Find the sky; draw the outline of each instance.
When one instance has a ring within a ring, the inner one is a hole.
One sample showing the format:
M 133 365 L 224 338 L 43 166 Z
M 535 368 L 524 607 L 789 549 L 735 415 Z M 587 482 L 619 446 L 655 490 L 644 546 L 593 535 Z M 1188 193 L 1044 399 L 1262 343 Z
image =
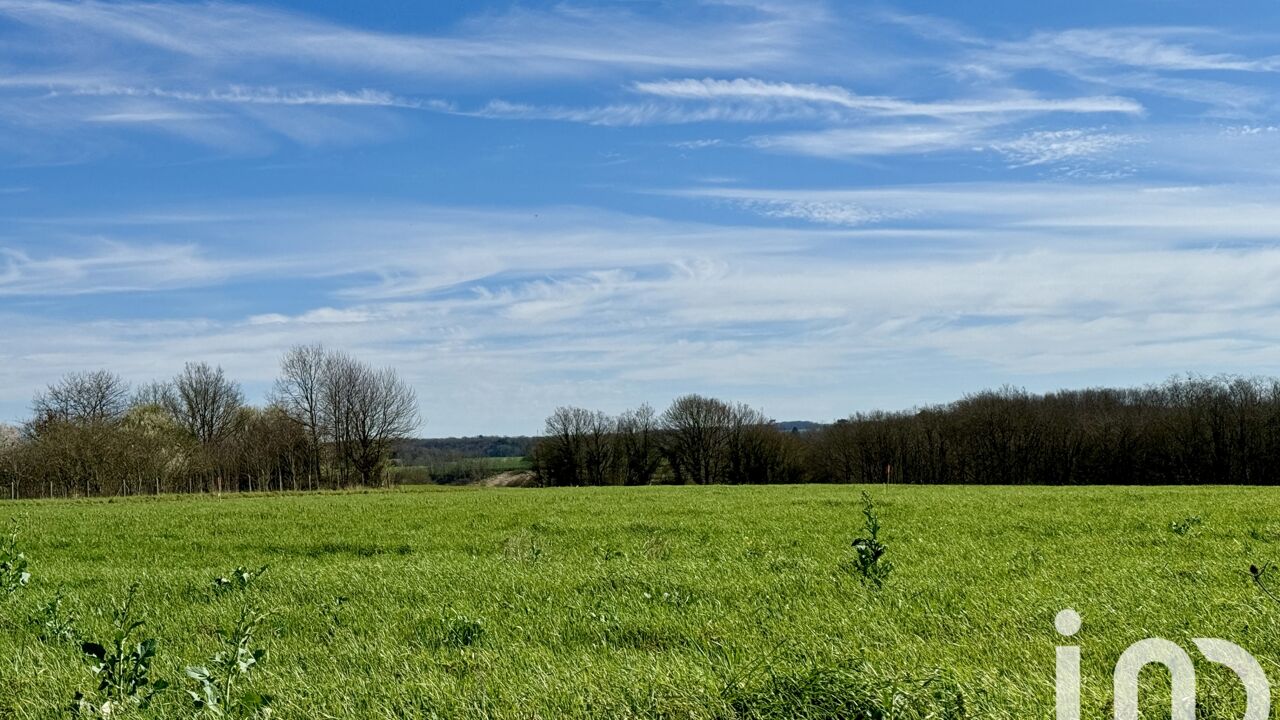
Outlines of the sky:
M 536 433 L 555 406 L 578 405 L 613 412 L 694 392 L 752 404 L 778 420 L 829 420 L 862 410 L 912 408 L 1007 384 L 1042 392 L 1067 387 L 1150 384 L 1180 373 L 1276 374 L 1280 352 L 1280 3 L 1149 0 L 1122 2 L 822 2 L 763 0 L 560 2 L 71 2 L 0 0 L 0 421 L 24 419 L 34 393 L 66 372 L 109 367 L 134 383 L 175 375 L 187 360 L 219 364 L 262 403 L 287 347 L 315 341 L 398 371 L 419 393 L 426 436 Z

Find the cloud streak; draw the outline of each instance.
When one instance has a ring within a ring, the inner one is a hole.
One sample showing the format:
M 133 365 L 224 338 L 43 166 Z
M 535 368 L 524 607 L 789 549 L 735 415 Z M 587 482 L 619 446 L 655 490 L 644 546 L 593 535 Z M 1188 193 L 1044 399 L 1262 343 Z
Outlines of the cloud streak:
M 1229 39 L 1207 31 L 1182 28 L 1138 27 L 1134 28 L 1084 29 L 1036 33 L 1026 40 L 998 46 L 997 55 L 1003 64 L 1010 66 L 1043 67 L 1054 69 L 1080 64 L 1117 65 L 1159 71 L 1220 71 L 1254 73 L 1268 73 L 1280 70 L 1280 55 L 1249 57 L 1233 53 L 1204 51 L 1191 45 L 1190 40 L 1207 40 L 1230 44 Z
M 319 63 L 340 70 L 359 68 L 428 77 L 451 76 L 465 78 L 497 73 L 520 76 L 558 76 L 597 72 L 606 67 L 733 69 L 777 61 L 789 55 L 822 15 L 805 6 L 756 5 L 749 14 L 703 12 L 704 21 L 676 22 L 671 18 L 652 17 L 621 10 L 563 6 L 548 11 L 514 10 L 465 22 L 448 34 L 395 34 L 344 26 L 300 14 L 241 4 L 194 5 L 165 2 L 59 2 L 55 0 L 2 0 L 0 16 L 58 35 L 70 29 L 199 63 L 227 63 L 244 66 L 264 59 L 293 65 Z
M 726 100 L 764 102 L 790 102 L 824 104 L 871 114 L 890 116 L 920 116 L 940 118 L 961 115 L 1024 113 L 1114 113 L 1136 115 L 1143 114 L 1143 106 L 1132 98 L 1099 96 L 1057 99 L 1030 96 L 965 100 L 946 102 L 914 102 L 891 97 L 859 95 L 843 87 L 773 82 L 751 79 L 718 80 L 708 79 L 668 80 L 636 83 L 632 88 L 637 92 L 666 98 L 705 101 Z

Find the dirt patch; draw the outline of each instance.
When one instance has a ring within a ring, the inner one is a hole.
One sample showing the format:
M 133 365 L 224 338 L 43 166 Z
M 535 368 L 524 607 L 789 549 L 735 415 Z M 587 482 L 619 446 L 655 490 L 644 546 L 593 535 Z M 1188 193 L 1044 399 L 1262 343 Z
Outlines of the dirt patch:
M 478 483 L 481 485 L 491 487 L 531 487 L 536 485 L 534 473 L 527 471 L 508 471 L 489 476 Z

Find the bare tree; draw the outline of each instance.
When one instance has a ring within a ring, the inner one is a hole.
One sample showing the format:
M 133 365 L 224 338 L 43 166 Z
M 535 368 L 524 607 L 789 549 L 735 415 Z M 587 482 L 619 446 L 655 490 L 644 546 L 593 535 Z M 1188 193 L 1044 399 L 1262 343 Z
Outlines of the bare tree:
M 310 442 L 307 473 L 312 488 L 320 482 L 321 466 L 320 451 L 325 418 L 323 399 L 326 362 L 329 355 L 321 344 L 295 346 L 285 354 L 281 361 L 281 377 L 276 381 L 272 395 L 274 403 L 303 428 Z
M 299 480 L 304 478 L 313 487 L 309 468 L 314 448 L 305 429 L 277 405 L 271 405 L 255 415 L 253 422 L 248 426 L 245 441 L 251 448 L 252 463 L 263 487 L 270 487 L 273 477 L 277 490 L 284 491 L 286 477 L 291 482 L 293 491 L 300 489 Z
M 662 416 L 662 424 L 667 433 L 666 454 L 676 481 L 682 483 L 705 484 L 723 482 L 727 472 L 727 456 L 733 412 L 732 408 L 722 401 L 697 395 L 687 395 L 676 399 Z
M 413 433 L 419 418 L 415 391 L 391 369 L 376 369 L 345 354 L 311 346 L 294 349 L 283 361 L 284 375 L 272 395 L 278 402 L 260 410 L 245 405 L 242 389 L 219 368 L 203 363 L 189 363 L 173 381 L 144 384 L 131 398 L 128 385 L 110 372 L 72 373 L 35 397 L 33 418 L 20 431 L 0 424 L 0 489 L 7 485 L 8 496 L 85 496 L 174 491 L 282 489 L 321 482 L 321 449 L 332 459 L 340 483 L 381 484 L 393 443 Z
M 351 375 L 352 386 L 346 396 L 349 402 L 346 413 L 348 420 L 348 448 L 353 466 L 359 476 L 361 483 L 367 486 L 382 484 L 385 466 L 393 442 L 409 436 L 419 423 L 419 413 L 416 392 L 390 368 L 376 370 L 357 362 Z
M 773 481 L 781 458 L 780 434 L 769 419 L 760 411 L 742 403 L 729 406 L 724 481 L 735 484 L 746 483 L 765 483 Z
M 661 452 L 658 423 L 655 411 L 649 404 L 643 404 L 639 408 L 625 412 L 616 420 L 615 457 L 623 485 L 646 485 L 652 482 L 661 464 Z
M 161 408 L 168 412 L 177 405 L 174 383 L 168 381 L 153 381 L 137 387 L 130 402 L 133 408 L 138 408 L 151 406 Z
M 173 382 L 174 391 L 170 410 L 178 421 L 202 444 L 211 445 L 227 437 L 233 429 L 239 410 L 244 404 L 244 397 L 239 385 L 226 377 L 221 367 L 212 367 L 206 363 L 186 363 L 182 373 L 177 376 Z
M 586 465 L 588 435 L 594 420 L 594 412 L 578 407 L 558 407 L 547 419 L 545 425 L 545 437 L 535 450 L 535 468 L 544 485 L 573 486 L 588 484 Z
M 614 444 L 615 420 L 603 412 L 595 411 L 587 414 L 582 460 L 583 464 L 583 477 L 587 485 L 602 485 L 615 484 L 615 463 Z
M 115 442 L 115 431 L 128 406 L 129 386 L 123 379 L 109 370 L 70 373 L 35 396 L 33 403 L 33 416 L 26 426 L 26 432 L 39 448 L 35 457 L 48 458 L 46 467 L 41 471 L 49 480 L 50 493 L 56 483 L 68 495 L 81 493 L 86 496 L 115 491 L 109 485 L 114 476 L 111 470 L 118 457 L 119 443 Z
M 352 461 L 353 455 L 351 450 L 353 394 L 361 373 L 361 364 L 347 353 L 331 352 L 324 356 L 319 394 L 322 435 L 328 443 L 337 476 L 337 485 L 344 486 L 351 482 L 354 470 Z
M 78 424 L 112 422 L 119 420 L 129 408 L 129 385 L 119 376 L 107 370 L 68 373 L 56 383 L 48 386 L 45 391 L 37 394 L 33 402 L 34 423 L 55 422 L 69 422 Z
M 381 484 L 392 443 L 413 433 L 420 419 L 415 391 L 391 369 L 376 369 L 344 353 L 325 350 L 319 346 L 305 346 L 291 350 L 282 363 L 284 375 L 277 383 L 275 397 L 287 414 L 308 429 L 315 447 L 328 446 L 335 467 L 338 485 L 345 485 L 356 481 L 368 485 Z

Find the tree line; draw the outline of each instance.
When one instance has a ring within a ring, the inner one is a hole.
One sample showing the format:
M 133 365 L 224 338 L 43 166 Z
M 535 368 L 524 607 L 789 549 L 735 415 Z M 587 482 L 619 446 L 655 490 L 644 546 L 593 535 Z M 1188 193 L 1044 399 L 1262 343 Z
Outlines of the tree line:
M 646 404 L 616 416 L 577 407 L 556 408 L 529 452 L 536 483 L 546 486 L 827 482 L 973 484 L 1280 484 L 1280 379 L 1222 377 L 1182 377 L 1144 388 L 1068 390 L 1040 395 L 1009 387 L 969 395 L 955 402 L 899 412 L 865 412 L 809 430 L 783 430 L 757 408 L 694 394 L 680 397 L 661 413 Z M 134 388 L 106 370 L 69 374 L 35 396 L 31 418 L 19 428 L 0 425 L 0 491 L 11 497 L 53 497 L 251 490 L 296 490 L 386 485 L 391 454 L 419 424 L 415 393 L 392 370 L 374 368 L 345 354 L 311 345 L 293 348 L 282 358 L 280 374 L 264 408 L 248 406 L 238 384 L 207 363 L 189 363 L 175 378 Z
M 804 443 L 797 434 L 780 432 L 760 410 L 694 394 L 678 398 L 660 415 L 648 404 L 614 417 L 598 411 L 572 407 L 560 407 L 547 419 L 543 439 L 534 447 L 532 457 L 535 476 L 542 485 L 601 485 L 785 483 L 805 481 Z
M 579 408 L 559 408 L 547 419 L 545 435 L 532 452 L 536 478 L 543 485 L 599 485 L 812 482 L 974 484 L 1280 484 L 1280 379 L 1223 376 L 1174 378 L 1160 385 L 1126 389 L 1102 388 L 1035 394 L 1011 387 L 971 394 L 955 402 L 899 412 L 860 413 L 808 432 L 782 432 L 758 410 L 696 395 L 681 397 L 660 415 L 647 406 L 615 417 Z
M 287 351 L 265 408 L 247 405 L 240 385 L 218 368 L 203 362 L 188 363 L 176 377 L 134 388 L 112 371 L 102 370 L 70 373 L 35 395 L 31 417 L 20 427 L 0 426 L 0 480 L 9 497 L 59 497 L 268 490 L 298 490 L 383 485 L 392 444 L 413 432 L 419 421 L 416 393 L 392 370 L 373 367 L 345 353 L 306 344 Z

